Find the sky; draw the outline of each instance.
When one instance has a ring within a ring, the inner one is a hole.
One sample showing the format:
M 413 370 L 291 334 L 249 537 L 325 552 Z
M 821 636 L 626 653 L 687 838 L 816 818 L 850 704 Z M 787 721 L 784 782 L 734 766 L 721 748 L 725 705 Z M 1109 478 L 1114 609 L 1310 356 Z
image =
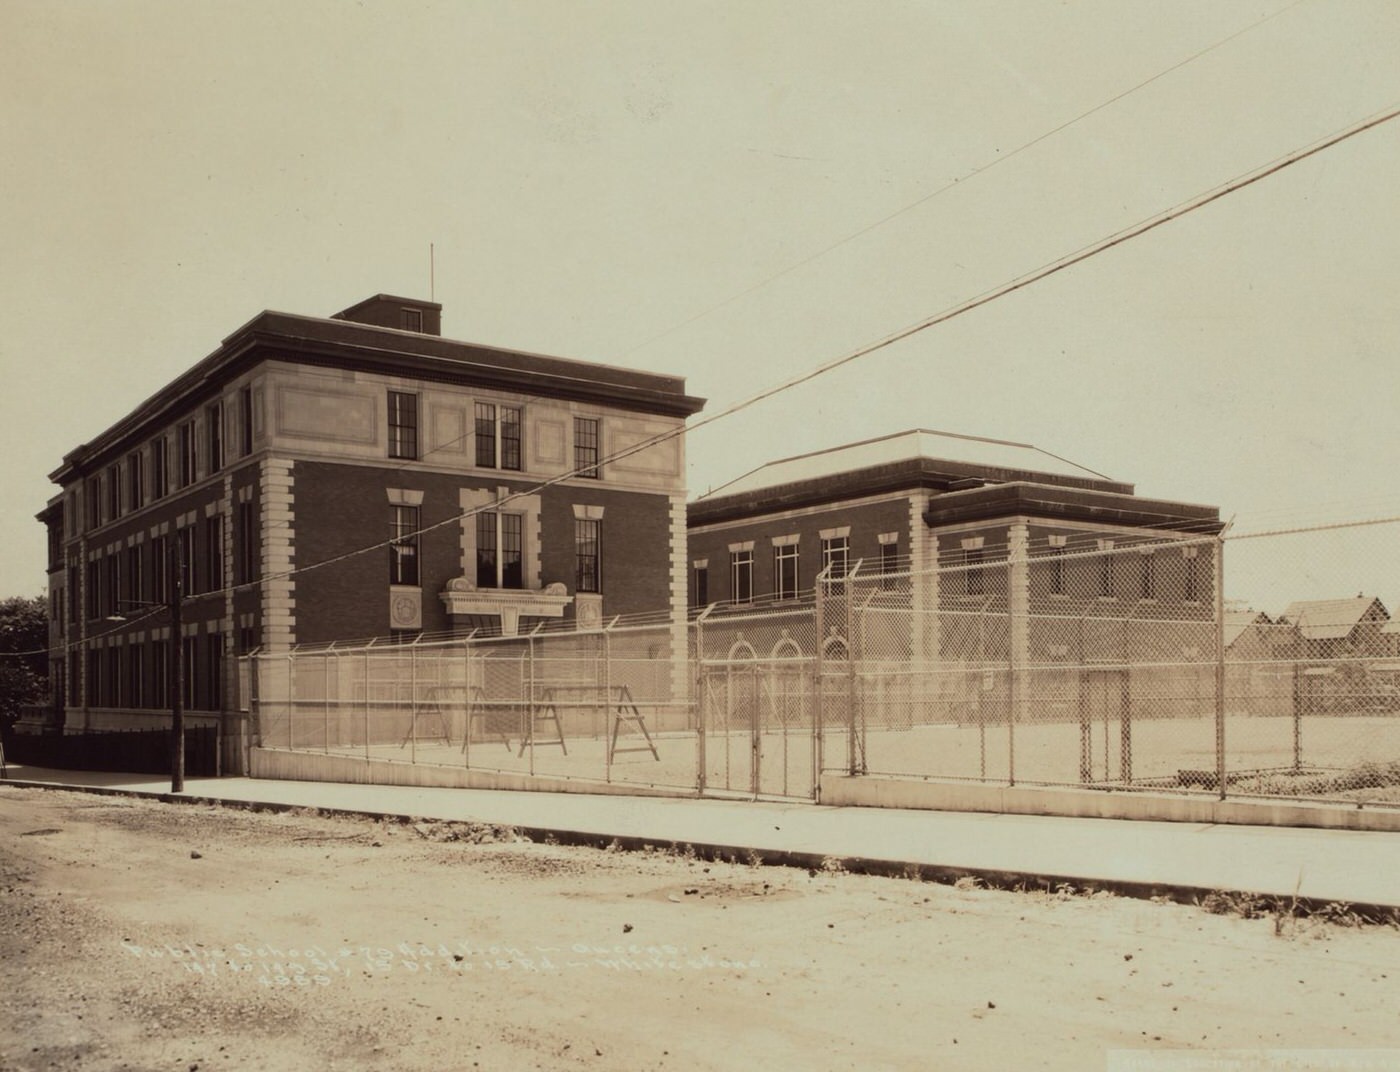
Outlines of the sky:
M 596 2 L 73 2 L 6 0 L 0 12 L 0 355 L 7 389 L 0 393 L 0 594 L 38 594 L 45 585 L 42 510 L 64 453 L 101 432 L 263 309 L 326 316 L 377 292 L 437 298 L 446 337 L 681 375 L 711 413 L 977 295 L 1400 103 L 1400 5 L 1390 0 L 1176 0 L 1170 2 Z M 1216 504 L 1238 534 L 1400 515 L 1399 361 L 1400 119 L 1372 130 L 1071 269 L 694 432 L 686 444 L 691 492 L 719 485 L 768 460 L 917 427 L 1027 442 L 1134 485 L 1140 495 Z M 1276 613 L 1291 599 L 1376 594 L 1400 617 L 1400 525 L 1240 541 L 1227 556 L 1227 595 Z

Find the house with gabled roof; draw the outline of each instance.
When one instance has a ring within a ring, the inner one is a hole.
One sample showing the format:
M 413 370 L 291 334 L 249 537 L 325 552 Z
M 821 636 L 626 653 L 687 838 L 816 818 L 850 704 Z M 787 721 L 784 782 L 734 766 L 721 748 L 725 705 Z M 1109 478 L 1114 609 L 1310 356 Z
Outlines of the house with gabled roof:
M 1359 594 L 1354 598 L 1302 601 L 1291 602 L 1280 617 L 1280 622 L 1294 627 L 1297 632 L 1301 655 L 1305 658 L 1322 659 L 1383 654 L 1385 646 L 1382 630 L 1390 619 L 1390 615 L 1379 598 Z
M 1254 661 L 1270 658 L 1274 646 L 1270 640 L 1278 634 L 1273 621 L 1268 613 L 1249 610 L 1225 610 L 1223 625 L 1223 639 L 1226 658 L 1233 661 Z

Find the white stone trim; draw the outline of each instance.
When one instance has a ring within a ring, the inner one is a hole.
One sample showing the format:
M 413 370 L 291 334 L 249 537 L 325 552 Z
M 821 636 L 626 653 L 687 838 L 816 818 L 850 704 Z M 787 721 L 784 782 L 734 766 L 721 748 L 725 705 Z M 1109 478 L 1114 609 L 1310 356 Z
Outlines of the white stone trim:
M 789 534 L 771 537 L 771 542 L 774 547 L 779 547 L 794 546 L 799 544 L 800 536 L 796 533 Z
M 597 505 L 574 504 L 572 508 L 574 516 L 576 520 L 602 520 L 604 515 L 605 506 Z
M 851 531 L 851 526 L 847 525 L 833 528 L 820 530 L 819 535 L 821 540 L 830 540 L 842 538 L 849 538 Z
M 260 521 L 261 557 L 262 647 L 267 650 L 283 650 L 295 643 L 295 579 L 287 575 L 293 567 L 295 545 L 293 464 L 290 460 L 270 457 L 260 462 L 260 475 L 262 516 Z
M 425 493 L 419 490 L 392 488 L 387 488 L 386 493 L 390 505 L 418 507 L 422 504 Z

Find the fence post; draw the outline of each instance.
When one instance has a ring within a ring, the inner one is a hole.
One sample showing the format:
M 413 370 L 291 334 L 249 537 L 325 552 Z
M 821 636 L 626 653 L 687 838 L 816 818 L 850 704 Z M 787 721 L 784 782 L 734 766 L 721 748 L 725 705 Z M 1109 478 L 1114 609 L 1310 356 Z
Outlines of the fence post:
M 465 768 L 470 768 L 470 737 L 473 717 L 472 706 L 472 660 L 471 637 L 475 631 L 463 641 L 463 704 L 464 718 L 462 751 Z
M 814 783 L 817 787 L 816 799 L 820 803 L 820 776 L 824 769 L 824 728 L 825 720 L 824 665 L 825 615 L 827 582 L 830 566 L 821 570 L 816 580 L 814 614 L 815 637 L 814 642 L 813 670 L 814 760 Z
M 1301 663 L 1297 660 L 1298 653 L 1295 647 L 1292 665 L 1292 695 L 1293 751 L 1294 760 L 1293 767 L 1295 773 L 1301 772 L 1302 768 L 1301 759 L 1302 682 L 1301 671 Z
M 613 753 L 614 734 L 616 723 L 613 719 L 610 631 L 617 621 L 619 616 L 614 616 L 611 622 L 604 626 L 601 633 L 603 662 L 603 708 L 605 717 L 603 726 L 605 750 L 605 782 L 610 782 Z
M 526 682 L 529 756 L 528 765 L 529 775 L 534 776 L 535 742 L 535 674 L 534 659 L 535 639 L 533 631 L 527 639 L 526 666 Z
M 323 753 L 328 754 L 329 750 L 330 686 L 330 654 L 328 650 L 323 656 Z
M 417 713 L 417 637 L 414 641 L 410 646 L 410 695 L 409 699 L 410 721 L 409 737 L 410 741 L 410 762 L 416 765 L 416 735 Z
M 843 592 L 846 603 L 846 612 L 848 700 L 848 769 L 851 777 L 861 773 L 857 747 L 858 717 L 857 709 L 859 684 L 856 667 L 856 639 L 855 632 L 856 622 L 854 588 L 855 577 L 862 561 L 858 559 L 855 565 L 846 576 L 843 585 Z
M 287 655 L 287 700 L 288 722 L 288 749 L 296 749 L 296 722 L 297 718 L 295 688 L 296 657 L 295 650 L 290 650 Z M 176 643 L 181 643 L 183 639 L 176 637 Z
M 1219 796 L 1223 800 L 1227 796 L 1226 773 L 1226 728 L 1225 724 L 1226 702 L 1225 632 L 1223 587 L 1224 581 L 1224 569 L 1223 558 L 1225 542 L 1223 536 L 1218 536 L 1214 547 L 1215 617 L 1216 665 L 1216 686 L 1215 709 L 1216 731 L 1216 772 Z
M 1119 757 L 1120 764 L 1119 779 L 1124 785 L 1131 785 L 1133 777 L 1132 714 L 1133 709 L 1132 676 L 1132 654 L 1140 649 L 1133 643 L 1134 610 L 1129 608 L 1123 625 L 1122 644 L 1119 661 L 1122 667 L 1119 694 L 1120 722 Z
M 694 694 L 692 716 L 696 729 L 697 795 L 703 795 L 706 788 L 707 761 L 704 692 L 705 687 L 704 670 L 705 655 L 703 625 L 706 619 L 715 608 L 715 604 L 708 604 L 695 621 L 695 665 L 696 684 Z
M 366 763 L 370 761 L 370 666 L 371 657 L 369 647 L 365 649 L 364 666 L 364 712 L 365 716 L 364 729 L 364 746 Z

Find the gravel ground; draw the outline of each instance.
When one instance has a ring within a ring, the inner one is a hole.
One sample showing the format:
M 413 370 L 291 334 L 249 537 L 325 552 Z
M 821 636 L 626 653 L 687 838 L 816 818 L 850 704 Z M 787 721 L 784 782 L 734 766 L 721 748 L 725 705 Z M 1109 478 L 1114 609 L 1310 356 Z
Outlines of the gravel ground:
M 1394 1050 L 1387 1068 L 1400 1066 L 1400 930 L 1357 922 L 1340 908 L 1330 922 L 1267 911 L 1255 918 L 1075 891 L 1017 893 L 694 858 L 684 851 L 616 852 L 524 842 L 507 829 L 443 823 L 396 824 L 302 813 L 274 814 L 0 786 L 0 957 L 7 981 L 0 1019 L 0 1068 L 21 1070 L 486 1069 L 1113 1069 L 1109 1051 L 1148 1050 L 1177 1070 L 1194 1067 L 1184 1052 L 1323 1050 L 1359 1069 L 1360 1050 Z M 1221 897 L 1214 908 L 1258 910 Z

